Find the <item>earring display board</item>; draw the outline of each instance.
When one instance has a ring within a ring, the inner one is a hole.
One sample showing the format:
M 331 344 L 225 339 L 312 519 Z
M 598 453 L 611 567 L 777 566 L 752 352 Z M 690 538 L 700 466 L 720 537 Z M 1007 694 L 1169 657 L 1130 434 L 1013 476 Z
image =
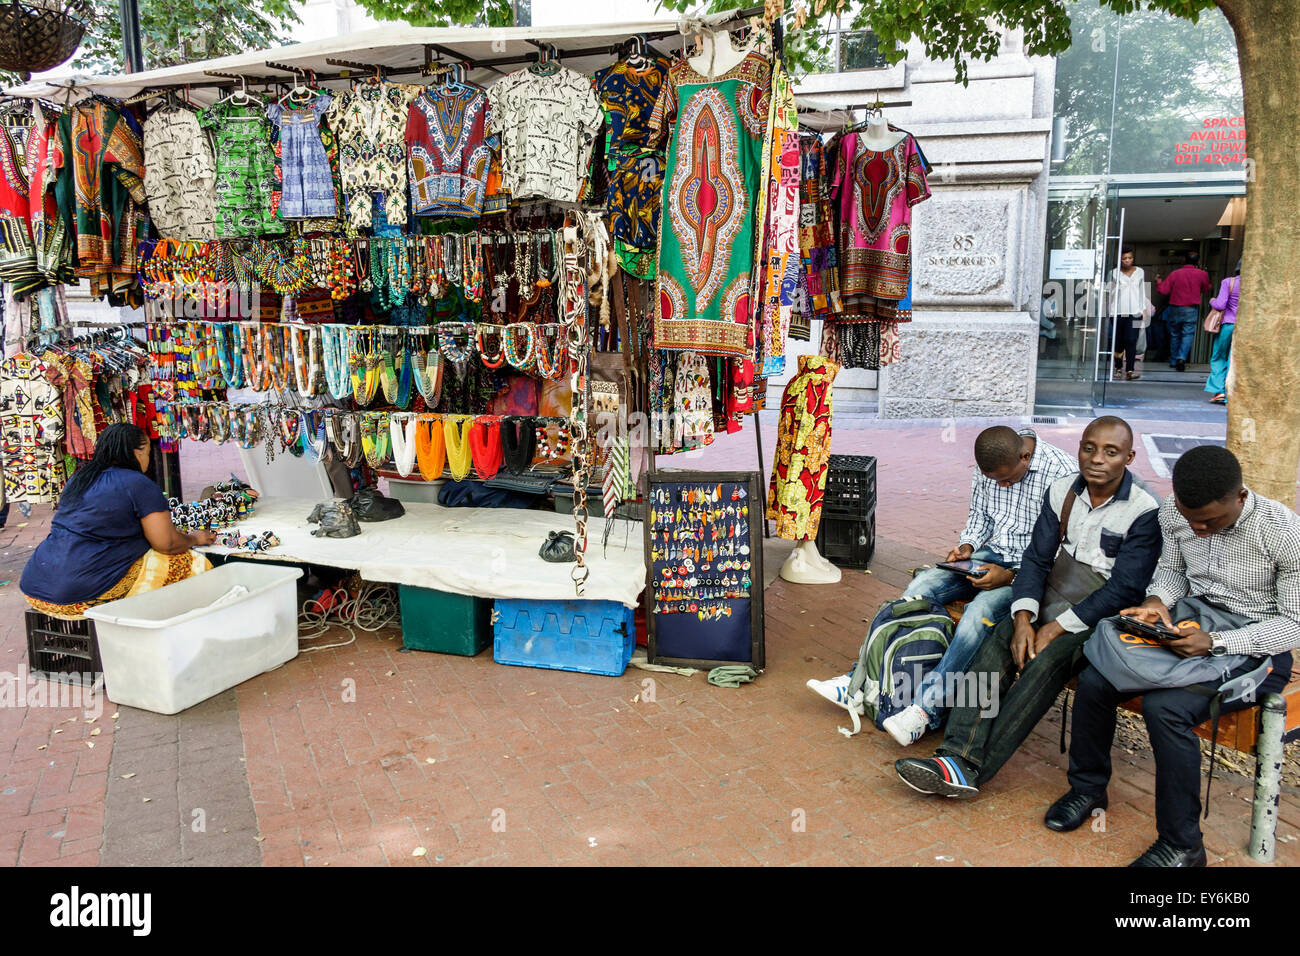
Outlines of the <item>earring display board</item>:
M 761 670 L 764 666 L 764 636 L 762 536 L 754 532 L 765 511 L 759 472 L 669 472 L 645 475 L 642 482 L 647 576 L 648 657 L 651 663 L 706 668 L 743 662 Z

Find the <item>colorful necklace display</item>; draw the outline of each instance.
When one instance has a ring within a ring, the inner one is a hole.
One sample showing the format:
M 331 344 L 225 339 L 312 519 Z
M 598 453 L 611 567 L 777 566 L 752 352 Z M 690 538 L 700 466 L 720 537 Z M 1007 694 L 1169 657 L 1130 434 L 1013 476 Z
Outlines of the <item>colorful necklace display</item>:
M 500 368 L 505 362 L 505 343 L 504 326 L 480 324 L 476 326 L 475 341 L 481 359 L 486 367 L 494 370 Z M 489 336 L 495 335 L 497 344 L 496 351 L 490 354 L 484 343 L 485 333 Z
M 398 474 L 404 478 L 409 477 L 415 467 L 417 452 L 417 430 L 418 422 L 416 416 L 412 414 L 392 415 L 389 421 L 389 429 L 393 460 Z
M 464 366 L 473 352 L 476 335 L 475 325 L 471 322 L 442 322 L 437 325 L 439 348 L 442 355 L 455 366 L 459 375 L 464 375 Z M 455 339 L 457 335 L 465 335 L 466 341 L 464 346 L 457 345 Z
M 468 433 L 472 420 L 472 416 L 443 416 L 444 438 L 448 470 L 453 481 L 462 481 L 468 476 L 472 468 L 472 453 Z
M 502 460 L 501 418 L 497 416 L 481 416 L 475 418 L 469 433 L 469 441 L 474 469 L 478 477 L 483 480 L 491 479 L 500 471 Z
M 443 417 L 420 415 L 417 420 L 416 441 L 417 462 L 422 478 L 426 481 L 432 481 L 441 477 L 446 463 L 446 450 Z
M 554 461 L 565 456 L 568 452 L 571 438 L 568 422 L 562 422 L 558 425 L 556 442 L 553 446 L 550 442 L 545 424 L 539 425 L 535 428 L 536 456 L 543 458 L 548 461 Z
M 411 361 L 413 377 L 418 391 L 428 408 L 435 408 L 440 401 L 444 367 L 441 353 L 436 346 L 432 349 L 419 349 L 413 352 Z
M 500 430 L 502 442 L 504 467 L 511 475 L 520 475 L 531 469 L 536 450 L 536 436 L 532 421 L 527 418 L 505 418 L 502 422 Z
M 326 385 L 332 397 L 340 401 L 352 395 L 352 380 L 350 374 L 350 354 L 348 330 L 346 326 L 334 324 L 321 325 L 323 344 Z
M 348 412 L 338 412 L 331 410 L 326 412 L 325 424 L 327 437 L 339 458 L 350 468 L 355 466 L 360 459 L 360 449 L 358 439 L 359 426 L 355 414 Z
M 502 336 L 506 361 L 514 368 L 529 374 L 534 374 L 536 369 L 536 326 L 527 322 L 513 324 L 505 327 Z M 517 343 L 522 336 L 525 344 L 521 348 Z
M 377 469 L 389 456 L 390 431 L 387 412 L 365 414 L 361 419 L 360 432 L 362 449 L 366 460 L 370 467 Z
M 306 456 L 313 461 L 320 461 L 328 455 L 330 446 L 326 436 L 326 417 L 323 409 L 308 409 L 299 411 L 300 428 L 303 438 L 303 449 Z
M 287 333 L 290 339 L 292 356 L 294 367 L 294 380 L 299 394 L 305 397 L 310 397 L 316 394 L 321 374 L 320 331 L 319 327 L 303 326 L 287 328 Z M 307 345 L 304 351 L 303 343 L 304 334 L 307 339 Z
M 536 360 L 537 370 L 540 377 L 552 380 L 564 378 L 567 368 L 567 344 L 564 327 L 558 324 L 545 324 L 537 326 Z

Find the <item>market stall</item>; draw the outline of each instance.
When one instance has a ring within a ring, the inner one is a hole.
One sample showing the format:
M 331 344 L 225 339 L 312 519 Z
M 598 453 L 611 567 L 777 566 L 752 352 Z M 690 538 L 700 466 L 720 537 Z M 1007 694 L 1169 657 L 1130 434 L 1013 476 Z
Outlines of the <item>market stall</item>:
M 225 549 L 360 570 L 365 578 L 481 599 L 636 603 L 643 586 L 649 613 L 694 615 L 702 634 L 743 608 L 737 640 L 701 639 L 761 668 L 763 625 L 755 518 L 775 519 L 778 535 L 804 542 L 790 580 L 830 580 L 816 544 L 828 467 L 832 381 L 840 363 L 876 367 L 897 357 L 897 323 L 910 318 L 909 208 L 929 195 L 920 147 L 876 112 L 866 127 L 830 138 L 800 128 L 791 82 L 782 64 L 780 24 L 764 24 L 757 9 L 709 19 L 563 28 L 380 30 L 137 74 L 25 85 L 0 100 L 11 194 L 2 194 L 6 341 L 16 343 L 7 374 L 50 387 L 42 426 L 23 433 L 34 447 L 6 460 L 6 486 L 34 500 L 56 500 L 67 465 L 90 456 L 99 425 L 131 417 L 172 451 L 183 441 L 233 442 L 249 458 L 315 463 L 335 489 L 372 489 L 378 477 L 439 486 L 440 506 L 407 504 L 406 514 L 339 540 L 310 535 L 306 517 L 318 500 L 268 496 L 241 525 L 222 507 L 178 507 L 175 517 L 226 531 Z M 784 373 L 788 338 L 810 338 L 817 321 L 825 358 L 803 357 L 780 412 L 780 444 L 771 478 L 734 476 L 728 493 L 679 482 L 686 513 L 655 515 L 644 494 L 657 457 L 691 451 L 755 422 L 770 376 Z M 80 279 L 109 304 L 143 307 L 143 324 L 89 341 L 67 322 L 62 285 Z M 549 565 L 537 552 L 562 521 L 572 525 L 573 559 Z M 641 550 L 607 531 L 629 513 L 657 518 Z M 489 491 L 535 496 L 530 510 L 495 510 Z M 572 518 L 548 510 L 558 482 L 572 490 Z M 689 639 L 673 644 L 673 659 L 691 659 Z M 752 491 L 768 485 L 766 508 Z

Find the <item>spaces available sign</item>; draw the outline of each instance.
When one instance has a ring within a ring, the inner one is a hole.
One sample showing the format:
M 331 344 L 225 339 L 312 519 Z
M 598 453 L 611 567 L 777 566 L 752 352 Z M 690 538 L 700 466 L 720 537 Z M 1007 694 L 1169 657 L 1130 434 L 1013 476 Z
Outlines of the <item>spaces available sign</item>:
M 1205 118 L 1200 128 L 1191 132 L 1185 140 L 1175 144 L 1175 165 L 1210 164 L 1225 166 L 1234 166 L 1246 162 L 1246 134 L 1244 116 Z

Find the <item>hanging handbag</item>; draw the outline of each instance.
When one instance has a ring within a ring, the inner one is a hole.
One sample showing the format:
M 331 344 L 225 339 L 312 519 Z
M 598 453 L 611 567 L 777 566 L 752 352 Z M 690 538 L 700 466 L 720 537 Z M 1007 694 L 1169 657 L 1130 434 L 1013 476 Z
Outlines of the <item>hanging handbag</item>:
M 1052 621 L 1104 585 L 1106 578 L 1093 568 L 1077 560 L 1062 548 L 1068 537 L 1068 525 L 1077 493 L 1072 487 L 1062 509 L 1057 555 L 1046 581 L 1039 616 L 1039 621 Z
M 1222 310 L 1216 309 L 1212 309 L 1207 315 L 1204 321 L 1203 326 L 1205 331 L 1212 334 L 1218 332 L 1222 324 L 1223 314 Z

